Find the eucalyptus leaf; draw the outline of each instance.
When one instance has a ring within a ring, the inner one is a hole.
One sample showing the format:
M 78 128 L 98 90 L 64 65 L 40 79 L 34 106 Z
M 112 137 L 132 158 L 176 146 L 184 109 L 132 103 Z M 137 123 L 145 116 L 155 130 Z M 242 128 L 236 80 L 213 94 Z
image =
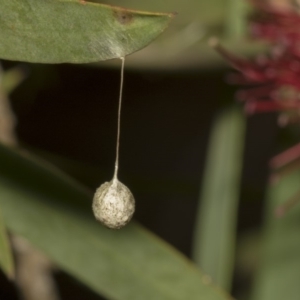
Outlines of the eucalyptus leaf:
M 257 300 L 266 300 L 299 299 L 300 295 L 300 287 L 299 283 L 300 273 L 300 240 L 299 236 L 300 230 L 300 205 L 295 206 L 290 212 L 280 218 L 276 218 L 275 213 L 276 208 L 287 200 L 299 191 L 300 172 L 299 170 L 283 179 L 277 184 L 269 188 L 267 198 L 265 228 L 263 238 L 263 250 L 261 267 L 255 279 L 254 291 L 252 299 Z
M 51 166 L 40 163 L 0 146 L 0 204 L 5 222 L 10 230 L 26 238 L 34 245 L 43 251 L 59 266 L 80 280 L 94 290 L 110 299 L 131 300 L 149 299 L 180 300 L 184 299 L 195 300 L 201 299 L 212 300 L 232 299 L 229 295 L 214 287 L 190 261 L 171 247 L 136 223 L 132 222 L 123 229 L 118 231 L 110 230 L 97 223 L 92 214 L 92 194 L 77 183 Z
M 214 282 L 226 289 L 230 291 L 234 264 L 237 212 L 240 188 L 241 174 L 245 136 L 245 117 L 241 110 L 236 107 L 233 107 L 224 111 L 217 116 L 213 125 L 208 151 L 208 155 L 201 192 L 194 239 L 194 248 L 193 257 L 196 262 L 207 274 L 211 276 Z
M 122 57 L 132 53 L 146 46 L 165 30 L 174 14 L 154 13 L 135 11 L 119 7 L 88 2 L 83 0 L 50 0 L 46 1 L 34 0 L 0 0 L 0 58 L 11 60 L 45 63 L 85 63 Z
M 255 41 L 249 36 L 248 23 L 248 16 L 251 11 L 252 6 L 251 1 L 233 0 L 188 0 L 184 1 L 180 0 L 149 1 L 131 0 L 126 0 L 126 6 L 149 10 L 167 11 L 171 8 L 175 10 L 178 14 L 167 31 L 147 47 L 127 59 L 126 64 L 127 68 L 137 68 L 161 70 L 193 71 L 201 69 L 210 71 L 214 68 L 218 68 L 227 66 L 226 62 L 212 49 L 208 45 L 208 40 L 212 37 L 217 37 L 223 45 L 234 52 L 238 55 L 251 57 L 263 52 L 264 54 L 269 45 L 260 41 Z M 123 5 L 124 0 L 102 0 L 106 3 L 112 3 L 116 5 Z M 116 62 L 112 61 L 108 64 L 113 64 Z

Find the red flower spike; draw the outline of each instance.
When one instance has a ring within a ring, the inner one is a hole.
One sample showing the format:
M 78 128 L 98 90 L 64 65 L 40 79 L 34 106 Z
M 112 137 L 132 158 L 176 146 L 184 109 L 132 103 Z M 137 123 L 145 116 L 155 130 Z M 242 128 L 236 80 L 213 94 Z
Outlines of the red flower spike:
M 282 111 L 289 112 L 295 110 L 300 111 L 300 59 L 287 52 L 271 56 L 259 56 L 255 59 L 251 61 L 234 55 L 219 44 L 218 40 L 212 39 L 209 43 L 240 73 L 231 74 L 228 79 L 232 83 L 242 85 L 248 87 L 240 91 L 236 95 L 238 100 L 245 102 L 245 111 L 249 114 L 263 112 Z
M 284 126 L 291 122 L 300 122 L 300 13 L 291 7 L 285 9 L 273 6 L 257 0 L 250 1 L 257 7 L 258 11 L 251 19 L 250 24 L 250 30 L 254 38 L 258 38 L 270 42 L 270 48 L 269 55 L 259 56 L 252 60 L 241 58 L 233 54 L 222 47 L 216 39 L 212 39 L 210 43 L 238 72 L 229 76 L 227 80 L 231 83 L 245 86 L 242 90 L 237 93 L 238 100 L 243 101 L 246 113 L 250 114 L 262 112 L 268 112 L 277 111 L 281 112 L 278 121 L 281 126 Z M 300 167 L 300 143 L 275 157 L 270 161 L 270 166 L 275 172 L 271 178 L 273 182 L 280 180 L 282 176 L 291 172 Z M 278 207 L 275 213 L 278 217 L 282 216 L 300 202 L 300 191 L 289 199 L 285 203 Z
M 250 30 L 254 38 L 258 38 L 270 42 L 270 50 L 268 55 L 261 55 L 251 60 L 239 57 L 231 53 L 221 46 L 216 39 L 211 39 L 210 44 L 239 72 L 229 75 L 227 80 L 231 83 L 243 86 L 242 90 L 238 91 L 236 95 L 238 99 L 244 103 L 245 110 L 248 114 L 279 111 L 280 113 L 278 120 L 279 126 L 286 126 L 287 124 L 300 122 L 300 11 L 291 6 L 285 9 L 275 7 L 257 0 L 250 0 L 259 10 L 250 18 Z M 283 176 L 291 172 L 300 167 L 300 142 L 299 144 L 280 154 L 273 158 L 270 163 L 271 168 L 275 171 L 272 178 L 278 180 Z M 282 215 L 299 201 L 299 194 L 277 209 L 277 216 Z
M 263 39 L 272 43 L 269 55 L 261 55 L 252 60 L 248 60 L 237 56 L 231 53 L 221 46 L 217 39 L 211 39 L 210 44 L 239 72 L 228 77 L 229 83 L 243 85 L 245 88 L 237 93 L 237 99 L 245 102 L 245 109 L 247 113 L 253 113 L 279 111 L 285 112 L 288 115 L 294 112 L 300 117 L 300 15 L 293 5 L 284 9 L 267 3 L 256 0 L 250 0 L 258 10 L 252 17 L 250 23 L 251 30 L 253 37 Z M 293 121 L 299 119 L 293 117 Z
M 270 42 L 274 44 L 280 44 L 282 48 L 290 48 L 288 50 L 296 56 L 300 57 L 300 33 L 299 29 L 300 21 L 300 15 L 295 8 L 295 6 L 290 6 L 283 9 L 281 6 L 280 8 L 270 4 L 265 3 L 261 3 L 261 1 L 251 1 L 257 9 L 257 13 L 251 18 L 250 23 L 250 31 L 253 37 L 257 39 L 262 39 Z

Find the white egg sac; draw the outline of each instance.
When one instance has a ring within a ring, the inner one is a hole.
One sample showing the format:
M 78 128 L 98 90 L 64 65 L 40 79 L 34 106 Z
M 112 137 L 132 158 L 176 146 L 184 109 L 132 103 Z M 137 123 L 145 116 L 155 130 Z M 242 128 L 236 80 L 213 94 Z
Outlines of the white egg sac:
M 119 229 L 125 226 L 129 222 L 132 217 L 135 210 L 135 201 L 133 196 L 129 189 L 115 178 L 111 182 L 106 182 L 99 187 L 96 191 L 94 196 L 92 208 L 96 219 L 102 223 L 106 226 L 113 229 Z

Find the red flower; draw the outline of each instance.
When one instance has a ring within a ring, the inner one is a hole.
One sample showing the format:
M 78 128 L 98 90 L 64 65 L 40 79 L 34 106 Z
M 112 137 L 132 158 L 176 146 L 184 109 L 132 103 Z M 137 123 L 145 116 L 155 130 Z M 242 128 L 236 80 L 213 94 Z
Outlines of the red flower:
M 282 112 L 279 119 L 281 125 L 285 125 L 291 122 L 300 122 L 300 14 L 295 8 L 291 7 L 283 9 L 253 0 L 258 12 L 251 18 L 250 25 L 250 30 L 254 38 L 262 39 L 271 43 L 269 54 L 257 57 L 253 60 L 248 60 L 237 56 L 231 53 L 221 46 L 215 38 L 211 42 L 212 46 L 239 72 L 230 76 L 231 83 L 242 85 L 244 88 L 237 93 L 237 98 L 245 103 L 245 109 L 247 113 L 278 111 Z M 279 178 L 281 173 L 284 175 L 299 167 L 300 155 L 300 143 L 271 159 L 270 165 L 276 175 L 273 174 L 273 179 Z M 289 199 L 282 205 L 277 208 L 276 212 L 277 216 L 281 216 L 297 204 L 300 203 L 300 191 Z
M 300 15 L 293 7 L 282 9 L 256 1 L 252 1 L 255 5 L 257 9 L 257 13 L 252 16 L 250 23 L 250 27 L 253 37 L 272 42 L 269 55 L 261 55 L 253 60 L 242 59 L 223 48 L 214 38 L 212 42 L 213 46 L 221 55 L 227 59 L 230 63 L 239 73 L 230 75 L 230 82 L 244 86 L 245 88 L 237 93 L 237 98 L 245 103 L 245 109 L 247 113 L 278 111 L 283 111 L 288 118 L 295 120 L 300 118 Z M 286 118 L 281 118 L 281 123 L 287 123 Z
M 247 113 L 278 111 L 292 112 L 300 110 L 300 58 L 294 56 L 287 51 L 278 54 L 274 53 L 267 56 L 259 56 L 255 59 L 251 61 L 237 56 L 231 53 L 224 48 L 214 39 L 211 43 L 213 46 L 239 73 L 233 74 L 229 77 L 230 82 L 236 84 L 243 85 L 245 88 L 237 93 L 237 99 L 245 102 L 245 109 Z
M 300 23 L 300 15 L 297 10 L 295 6 L 291 6 L 283 8 L 268 4 L 257 1 L 252 1 L 257 8 L 256 12 L 250 20 L 250 31 L 253 37 L 271 42 L 284 51 L 288 50 L 292 54 L 300 58 L 300 33 L 299 29 Z

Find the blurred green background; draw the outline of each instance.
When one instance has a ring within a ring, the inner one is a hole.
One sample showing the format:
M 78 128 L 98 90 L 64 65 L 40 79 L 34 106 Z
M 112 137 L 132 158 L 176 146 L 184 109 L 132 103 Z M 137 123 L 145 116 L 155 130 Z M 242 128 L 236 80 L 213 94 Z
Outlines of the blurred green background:
M 137 206 L 134 219 L 191 258 L 193 254 L 193 241 L 204 172 L 207 161 L 209 139 L 216 117 L 221 112 L 235 105 L 236 88 L 227 84 L 226 79 L 229 69 L 214 51 L 207 46 L 207 39 L 212 36 L 219 36 L 234 52 L 246 55 L 256 53 L 260 46 L 248 40 L 246 25 L 247 5 L 236 0 L 186 1 L 129 1 L 114 1 L 113 4 L 138 9 L 154 11 L 177 11 L 178 15 L 165 33 L 148 47 L 128 57 L 126 61 L 121 126 L 120 164 L 119 177 L 133 191 Z M 120 61 L 114 60 L 97 64 L 77 65 L 64 64 L 50 65 L 2 61 L 4 71 L 18 66 L 26 75 L 26 79 L 10 96 L 12 106 L 18 120 L 16 131 L 22 147 L 54 164 L 62 170 L 93 190 L 112 177 L 114 164 L 120 70 Z M 271 156 L 295 140 L 295 132 L 277 129 L 275 114 L 259 115 L 247 117 L 246 135 L 243 156 L 243 164 L 237 204 L 237 249 L 234 264 L 232 292 L 235 297 L 248 300 L 258 262 L 265 192 L 269 173 L 268 162 Z M 58 269 L 54 273 L 62 300 L 104 299 L 67 273 Z M 0 299 L 10 300 L 17 299 L 17 290 L 0 271 Z

